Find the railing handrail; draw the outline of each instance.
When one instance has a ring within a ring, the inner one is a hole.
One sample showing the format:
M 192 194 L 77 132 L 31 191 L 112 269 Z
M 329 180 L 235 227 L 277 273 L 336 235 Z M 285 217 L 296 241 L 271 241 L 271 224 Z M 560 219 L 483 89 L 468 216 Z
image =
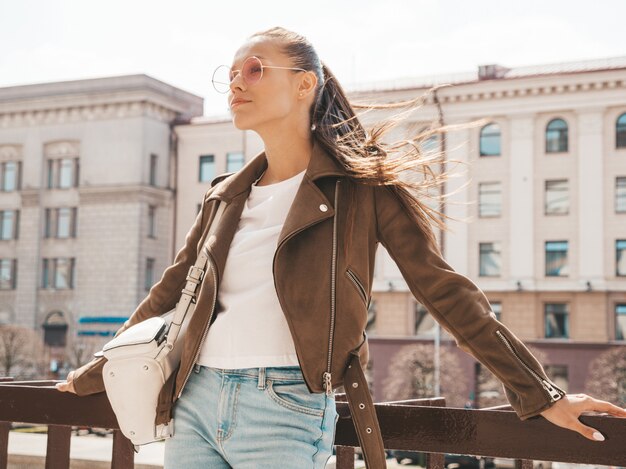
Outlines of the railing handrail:
M 592 441 L 571 430 L 558 427 L 542 417 L 533 418 L 523 421 L 504 405 L 489 409 L 452 408 L 434 404 L 446 402 L 443 398 L 415 399 L 375 404 L 385 448 L 433 453 L 447 453 L 506 458 L 620 466 L 626 466 L 626 453 L 623 448 L 626 437 L 626 419 L 603 414 L 584 414 L 579 418 L 583 424 L 599 429 L 607 439 L 601 442 Z M 0 385 L 0 421 L 67 426 L 99 427 L 120 430 L 105 393 L 101 393 L 80 397 L 72 393 L 58 391 L 53 385 L 55 381 L 22 381 L 18 382 L 2 381 Z M 358 447 L 359 444 L 344 394 L 336 394 L 336 404 L 339 415 L 334 445 Z

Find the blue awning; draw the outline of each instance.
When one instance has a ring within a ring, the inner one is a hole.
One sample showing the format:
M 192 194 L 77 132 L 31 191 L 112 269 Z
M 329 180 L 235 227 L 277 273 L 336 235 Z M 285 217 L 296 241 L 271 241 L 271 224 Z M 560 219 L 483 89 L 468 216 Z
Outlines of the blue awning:
M 129 317 L 109 316 L 84 316 L 79 318 L 78 322 L 81 323 L 122 323 L 126 321 Z

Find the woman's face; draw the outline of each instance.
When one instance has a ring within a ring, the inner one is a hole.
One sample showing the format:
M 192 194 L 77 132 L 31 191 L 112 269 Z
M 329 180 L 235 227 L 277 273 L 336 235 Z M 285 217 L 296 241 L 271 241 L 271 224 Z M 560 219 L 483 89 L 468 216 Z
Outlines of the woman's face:
M 295 119 L 308 118 L 308 110 L 311 103 L 316 78 L 313 72 L 308 72 L 271 68 L 263 68 L 261 80 L 249 86 L 243 79 L 241 73 L 237 73 L 230 86 L 230 91 L 228 95 L 228 103 L 235 127 L 241 130 L 254 130 L 261 134 L 266 129 L 286 123 L 293 123 Z M 254 38 L 239 48 L 231 64 L 231 70 L 241 70 L 244 60 L 252 55 L 258 57 L 264 65 L 287 67 L 296 67 L 287 57 L 282 54 L 277 46 L 272 40 L 265 38 Z M 232 99 L 243 99 L 249 102 L 231 105 Z

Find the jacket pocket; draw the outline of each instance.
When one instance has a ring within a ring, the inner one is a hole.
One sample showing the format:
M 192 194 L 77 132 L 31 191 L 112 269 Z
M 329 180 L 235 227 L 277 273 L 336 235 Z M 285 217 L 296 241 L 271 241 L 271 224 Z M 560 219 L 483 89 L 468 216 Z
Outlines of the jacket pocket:
M 349 268 L 347 268 L 345 273 L 357 290 L 362 299 L 365 304 L 368 304 L 367 294 L 365 289 L 362 283 L 353 271 Z
M 502 331 L 501 329 L 496 329 L 495 334 L 504 345 L 506 350 L 508 350 L 531 376 L 538 381 L 541 386 L 545 389 L 548 394 L 550 401 L 553 402 L 562 398 L 566 393 L 555 384 L 546 379 L 528 365 L 520 356 L 511 343 L 511 342 Z

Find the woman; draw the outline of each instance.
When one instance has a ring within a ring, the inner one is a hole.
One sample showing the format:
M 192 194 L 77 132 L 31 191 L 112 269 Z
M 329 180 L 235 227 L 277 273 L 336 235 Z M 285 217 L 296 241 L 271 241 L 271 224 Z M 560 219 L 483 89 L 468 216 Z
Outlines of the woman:
M 262 137 L 265 149 L 237 172 L 220 175 L 212 181 L 197 218 L 175 260 L 119 332 L 148 317 L 168 312 L 175 304 L 189 267 L 206 241 L 211 255 L 188 332 L 180 367 L 163 389 L 158 421 L 164 423 L 175 417 L 176 434 L 165 441 L 165 468 L 323 467 L 331 454 L 337 417 L 333 390 L 344 384 L 352 415 L 368 468 L 386 467 L 380 432 L 362 370 L 369 357 L 365 329 L 377 243 L 382 242 L 398 265 L 412 293 L 456 339 L 458 346 L 478 359 L 501 380 L 512 407 L 523 420 L 538 415 L 595 441 L 604 437 L 577 419 L 584 411 L 599 411 L 626 418 L 626 410 L 583 394 L 568 395 L 549 380 L 539 362 L 506 326 L 496 320 L 485 295 L 467 278 L 455 272 L 441 256 L 428 217 L 445 230 L 436 212 L 410 193 L 409 187 L 425 193 L 444 179 L 442 174 L 414 183 L 399 175 L 408 168 L 429 176 L 428 163 L 439 161 L 437 157 L 420 155 L 418 146 L 389 158 L 400 147 L 379 142 L 385 126 L 369 134 L 363 129 L 341 87 L 304 37 L 279 27 L 252 35 L 237 52 L 232 65 L 221 78 L 215 73 L 213 85 L 228 93 L 235 127 L 254 130 Z M 104 358 L 99 358 L 70 373 L 58 389 L 84 395 L 103 391 L 101 371 Z M 204 237 L 220 202 L 228 204 L 212 240 Z M 370 108 L 399 107 L 379 105 Z

